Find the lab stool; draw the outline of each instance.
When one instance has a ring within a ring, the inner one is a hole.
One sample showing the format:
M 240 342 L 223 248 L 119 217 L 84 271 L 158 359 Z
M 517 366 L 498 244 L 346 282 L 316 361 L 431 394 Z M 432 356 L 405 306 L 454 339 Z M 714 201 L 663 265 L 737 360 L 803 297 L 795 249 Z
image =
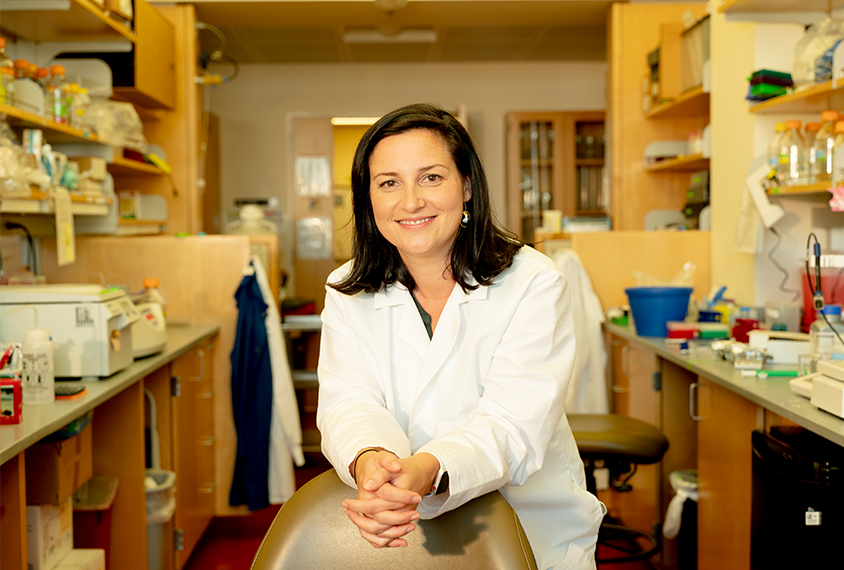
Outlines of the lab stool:
M 586 470 L 587 489 L 596 495 L 594 472 L 597 461 L 602 461 L 609 470 L 613 487 L 618 491 L 624 492 L 633 489 L 628 482 L 636 470 L 636 466 L 656 463 L 660 461 L 668 447 L 668 441 L 659 429 L 643 421 L 615 414 L 570 414 L 568 420 Z M 660 551 L 662 542 L 651 533 L 604 521 L 599 531 L 598 544 L 609 544 L 612 540 L 612 549 L 625 551 L 626 556 L 602 559 L 598 558 L 597 563 L 620 563 L 647 560 Z M 644 549 L 640 548 L 637 538 L 644 538 L 650 544 Z M 631 548 L 619 547 L 616 540 L 631 544 Z

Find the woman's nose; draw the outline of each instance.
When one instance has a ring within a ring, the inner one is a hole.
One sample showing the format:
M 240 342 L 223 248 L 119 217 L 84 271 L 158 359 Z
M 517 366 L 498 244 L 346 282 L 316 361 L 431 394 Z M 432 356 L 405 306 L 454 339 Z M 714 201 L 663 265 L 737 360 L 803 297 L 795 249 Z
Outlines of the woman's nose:
M 405 189 L 404 198 L 404 206 L 407 210 L 412 211 L 416 210 L 424 206 L 424 200 L 423 195 L 419 188 L 414 185 L 407 185 Z

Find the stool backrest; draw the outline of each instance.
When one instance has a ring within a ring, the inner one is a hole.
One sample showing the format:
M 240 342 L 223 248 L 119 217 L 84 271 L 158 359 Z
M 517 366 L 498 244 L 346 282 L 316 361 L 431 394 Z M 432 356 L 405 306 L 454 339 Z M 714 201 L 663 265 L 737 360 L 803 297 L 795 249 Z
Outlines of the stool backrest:
M 428 521 L 417 521 L 415 530 L 407 536 L 408 547 L 377 549 L 361 538 L 357 529 L 344 513 L 340 503 L 345 499 L 356 498 L 356 492 L 342 482 L 332 469 L 312 479 L 300 489 L 282 506 L 265 537 L 253 561 L 252 570 L 327 570 L 335 568 L 346 570 L 371 570 L 375 568 L 411 568 L 418 570 L 536 570 L 536 564 L 526 536 L 515 512 L 498 491 L 480 497 L 455 510 Z

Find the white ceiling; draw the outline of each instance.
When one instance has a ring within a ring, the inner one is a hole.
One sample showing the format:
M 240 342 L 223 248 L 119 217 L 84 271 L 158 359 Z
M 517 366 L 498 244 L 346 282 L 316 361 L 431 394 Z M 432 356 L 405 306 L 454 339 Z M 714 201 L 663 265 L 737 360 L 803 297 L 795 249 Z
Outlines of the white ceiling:
M 409 0 L 406 6 L 390 14 L 376 7 L 374 0 L 298 0 L 274 1 L 190 0 L 196 7 L 198 20 L 220 28 L 226 39 L 225 55 L 241 63 L 442 62 L 533 61 L 602 61 L 606 59 L 606 34 L 608 10 L 612 0 Z M 375 28 L 391 25 L 394 29 L 433 28 L 438 39 L 433 43 L 387 43 L 351 44 L 343 42 L 344 32 L 351 28 Z M 219 47 L 219 40 L 208 30 L 200 33 L 203 51 L 211 52 Z

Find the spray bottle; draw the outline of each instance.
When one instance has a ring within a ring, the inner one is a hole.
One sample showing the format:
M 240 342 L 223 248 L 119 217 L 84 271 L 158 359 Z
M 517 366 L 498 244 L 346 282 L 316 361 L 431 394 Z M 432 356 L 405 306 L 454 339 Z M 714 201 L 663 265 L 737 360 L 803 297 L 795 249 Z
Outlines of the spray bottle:
M 24 330 L 24 340 L 22 346 L 22 366 L 21 375 L 23 398 L 23 404 L 37 404 L 50 403 L 55 400 L 54 353 L 49 330 L 39 328 L 39 318 L 37 308 L 32 305 L 25 305 L 7 312 L 9 313 L 24 309 L 32 309 L 34 314 L 34 321 L 35 329 Z

